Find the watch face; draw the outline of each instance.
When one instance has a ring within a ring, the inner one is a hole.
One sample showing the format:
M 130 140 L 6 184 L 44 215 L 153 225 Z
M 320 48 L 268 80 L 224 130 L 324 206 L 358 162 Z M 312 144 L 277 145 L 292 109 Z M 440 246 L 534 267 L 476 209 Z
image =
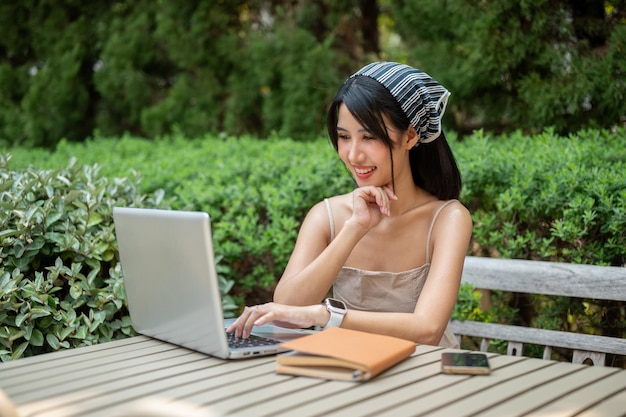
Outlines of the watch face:
M 346 307 L 344 303 L 342 301 L 330 298 L 327 299 L 329 305 L 334 308 L 342 309 L 346 309 Z

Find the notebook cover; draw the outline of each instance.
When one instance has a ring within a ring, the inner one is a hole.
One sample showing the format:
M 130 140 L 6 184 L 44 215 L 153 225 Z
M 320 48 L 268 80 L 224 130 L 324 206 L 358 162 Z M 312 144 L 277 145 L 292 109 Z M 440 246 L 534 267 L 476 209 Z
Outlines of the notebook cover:
M 326 378 L 331 379 L 366 380 L 375 376 L 410 356 L 415 350 L 416 344 L 410 341 L 394 337 L 334 327 L 318 332 L 280 345 L 295 352 L 277 356 L 277 372 Z

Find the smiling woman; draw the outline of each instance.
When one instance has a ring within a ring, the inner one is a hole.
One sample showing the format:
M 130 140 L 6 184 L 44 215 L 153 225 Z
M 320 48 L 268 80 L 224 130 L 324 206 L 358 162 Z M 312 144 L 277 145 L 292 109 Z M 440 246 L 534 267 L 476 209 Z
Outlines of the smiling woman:
M 464 259 L 471 234 L 472 224 L 468 210 L 458 201 L 461 185 L 459 170 L 441 129 L 441 119 L 450 93 L 427 74 L 410 66 L 389 62 L 377 62 L 364 67 L 346 80 L 331 104 L 327 117 L 327 128 L 333 146 L 356 182 L 356 188 L 350 193 L 327 198 L 313 207 L 303 222 L 292 254 L 274 294 L 274 302 L 246 309 L 228 331 L 247 338 L 253 326 L 273 321 L 292 327 L 336 326 L 405 338 L 420 343 L 455 347 L 456 341 L 447 326 L 457 297 Z M 334 297 L 320 304 L 331 289 Z
M 344 84 L 331 105 L 327 119 L 327 128 L 335 149 L 338 149 L 340 126 L 338 122 L 342 106 L 349 108 L 349 112 L 360 125 L 365 126 L 369 137 L 379 138 L 392 152 L 394 145 L 393 135 L 404 133 L 415 135 L 409 144 L 412 150 L 409 155 L 413 180 L 416 184 L 441 199 L 458 199 L 461 188 L 461 178 L 453 156 L 441 128 L 441 121 L 450 93 L 443 87 L 425 73 L 405 65 L 398 65 L 391 63 L 374 63 L 365 67 L 348 79 Z M 396 160 L 392 157 L 390 163 L 393 171 Z M 396 177 L 392 176 L 392 184 Z

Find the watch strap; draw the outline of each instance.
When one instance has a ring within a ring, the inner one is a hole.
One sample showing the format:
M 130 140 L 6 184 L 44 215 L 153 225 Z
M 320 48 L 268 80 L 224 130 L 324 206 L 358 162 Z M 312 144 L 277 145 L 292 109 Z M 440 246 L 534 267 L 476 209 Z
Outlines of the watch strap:
M 326 325 L 321 330 L 327 329 L 331 327 L 340 327 L 342 323 L 347 310 L 345 308 L 341 309 L 336 307 L 332 307 L 327 300 L 325 303 L 326 307 L 330 314 L 330 318 Z

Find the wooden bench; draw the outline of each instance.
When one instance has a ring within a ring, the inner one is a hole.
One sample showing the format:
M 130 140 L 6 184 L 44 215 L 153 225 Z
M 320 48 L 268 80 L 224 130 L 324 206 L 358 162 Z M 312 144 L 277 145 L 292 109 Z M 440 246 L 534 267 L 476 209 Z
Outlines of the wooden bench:
M 470 257 L 466 257 L 462 280 L 477 289 L 506 291 L 518 293 L 537 294 L 603 300 L 626 301 L 626 268 L 523 260 Z M 508 342 L 507 355 L 521 356 L 524 343 L 544 346 L 543 359 L 551 359 L 552 348 L 565 348 L 573 351 L 572 363 L 585 363 L 589 361 L 598 366 L 605 366 L 606 354 L 626 355 L 626 340 L 620 338 L 532 328 L 520 326 L 481 322 L 452 320 L 451 327 L 460 343 L 464 335 L 481 339 L 480 350 L 487 351 L 490 340 L 503 340 Z

